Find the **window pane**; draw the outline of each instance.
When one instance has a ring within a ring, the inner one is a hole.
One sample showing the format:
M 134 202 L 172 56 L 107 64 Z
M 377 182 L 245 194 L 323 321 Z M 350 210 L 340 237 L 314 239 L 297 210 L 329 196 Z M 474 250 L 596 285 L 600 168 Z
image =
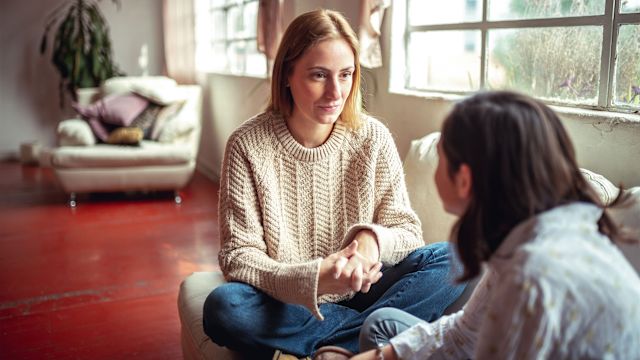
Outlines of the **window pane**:
M 416 32 L 411 34 L 408 49 L 409 73 L 409 82 L 408 87 L 413 89 L 451 91 L 469 91 L 478 90 L 480 83 L 480 31 L 435 31 L 433 32 Z
M 602 28 L 597 26 L 590 27 L 544 28 L 535 28 L 496 30 L 489 31 L 489 43 L 487 77 L 487 87 L 494 89 L 512 89 L 545 99 L 560 100 L 569 103 L 591 105 L 597 104 L 599 82 L 602 36 Z
M 410 0 L 408 11 L 410 25 L 426 25 L 450 23 L 474 22 L 481 20 L 482 0 L 458 0 L 438 1 L 416 0 Z
M 230 44 L 227 49 L 227 56 L 229 67 L 229 71 L 233 74 L 243 74 L 245 70 L 245 66 L 246 48 L 247 46 L 245 41 L 237 41 Z
M 640 12 L 640 0 L 623 0 L 621 4 L 621 13 L 627 13 Z
M 213 14 L 212 26 L 213 26 L 212 34 L 213 39 L 217 40 L 221 40 L 225 39 L 226 23 L 225 11 L 214 11 Z
M 227 66 L 227 59 L 225 55 L 226 51 L 226 47 L 224 43 L 216 43 L 211 46 L 209 56 L 208 58 L 211 63 L 211 67 L 212 71 L 224 71 Z
M 244 24 L 244 32 L 246 37 L 251 37 L 255 38 L 257 32 L 258 2 L 251 2 L 246 4 L 243 9 L 244 13 L 243 15 L 244 17 L 243 26 Z
M 640 25 L 620 25 L 617 46 L 617 54 L 615 84 L 614 105 L 636 108 L 640 108 Z
M 267 63 L 266 58 L 264 54 L 258 52 L 257 45 L 257 41 L 248 41 L 247 44 L 246 67 L 246 73 L 250 75 L 260 76 L 264 76 L 267 71 Z
M 241 9 L 237 6 L 229 8 L 227 15 L 227 39 L 236 39 L 242 37 L 243 27 L 243 19 Z
M 572 0 L 488 0 L 488 19 L 493 21 L 498 20 L 533 19 L 534 18 L 551 18 L 576 16 L 599 15 L 604 14 L 605 4 L 605 0 L 580 1 Z

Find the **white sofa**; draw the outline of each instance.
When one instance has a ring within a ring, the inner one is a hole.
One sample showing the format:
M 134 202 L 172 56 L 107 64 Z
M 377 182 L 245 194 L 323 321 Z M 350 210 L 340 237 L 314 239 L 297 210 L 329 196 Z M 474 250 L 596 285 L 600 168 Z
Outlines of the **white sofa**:
M 437 155 L 436 146 L 440 133 L 433 133 L 413 141 L 404 162 L 407 186 L 412 205 L 421 220 L 425 244 L 447 239 L 455 217 L 444 212 L 433 178 L 437 164 Z M 205 299 L 212 289 L 225 281 L 220 272 L 194 272 L 181 283 L 178 299 L 178 309 L 181 322 L 181 337 L 184 359 L 210 359 L 223 360 L 241 358 L 238 354 L 216 345 L 203 333 L 202 310 Z M 639 237 L 640 219 L 640 186 L 625 191 L 624 200 L 614 212 L 617 221 L 626 225 Z M 584 169 L 584 174 L 594 186 L 605 203 L 611 202 L 618 195 L 618 189 L 606 178 Z M 448 309 L 448 313 L 462 307 L 473 289 L 469 286 L 462 297 Z M 637 271 L 640 258 L 640 252 L 637 246 L 630 249 Z
M 69 206 L 76 207 L 76 194 L 94 192 L 140 191 L 169 190 L 175 191 L 175 202 L 180 203 L 181 199 L 178 191 L 188 183 L 194 172 L 201 131 L 201 88 L 197 85 L 177 85 L 174 80 L 164 77 L 120 77 L 107 80 L 100 89 L 86 89 L 79 94 L 79 105 L 87 105 L 98 99 L 111 95 L 125 94 L 138 89 L 148 89 L 157 98 L 167 103 L 174 100 L 182 104 L 166 124 L 165 136 L 160 136 L 158 141 L 142 140 L 139 146 L 126 146 L 97 143 L 95 135 L 86 121 L 79 118 L 64 120 L 58 126 L 58 137 L 59 147 L 55 148 L 51 155 L 51 164 L 58 180 L 65 192 L 69 194 Z

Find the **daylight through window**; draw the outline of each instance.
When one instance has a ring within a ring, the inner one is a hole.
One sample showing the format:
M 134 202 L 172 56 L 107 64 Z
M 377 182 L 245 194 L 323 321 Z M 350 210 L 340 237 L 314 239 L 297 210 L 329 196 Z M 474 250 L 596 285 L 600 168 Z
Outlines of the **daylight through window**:
M 196 16 L 196 67 L 199 71 L 265 77 L 267 69 L 267 61 L 265 56 L 257 50 L 257 26 L 258 0 L 194 0 Z
M 520 91 L 556 104 L 624 111 L 636 111 L 640 109 L 640 0 L 452 0 L 446 1 L 394 0 L 393 39 L 391 81 L 392 90 L 461 94 L 484 89 L 510 89 Z

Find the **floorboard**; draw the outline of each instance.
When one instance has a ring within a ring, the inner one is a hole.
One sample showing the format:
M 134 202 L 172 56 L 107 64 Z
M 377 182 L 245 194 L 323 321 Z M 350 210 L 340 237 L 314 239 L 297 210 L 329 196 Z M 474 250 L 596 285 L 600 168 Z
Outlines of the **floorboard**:
M 75 209 L 70 209 L 51 169 L 26 166 L 16 163 L 0 163 L 0 285 L 0 359 L 117 359 L 135 357 L 141 359 L 175 359 L 181 357 L 176 299 L 179 285 L 183 278 L 192 272 L 217 270 L 217 253 L 219 249 L 217 218 L 218 185 L 198 173 L 182 192 L 183 204 L 175 204 L 170 193 L 132 194 L 121 193 L 81 195 Z

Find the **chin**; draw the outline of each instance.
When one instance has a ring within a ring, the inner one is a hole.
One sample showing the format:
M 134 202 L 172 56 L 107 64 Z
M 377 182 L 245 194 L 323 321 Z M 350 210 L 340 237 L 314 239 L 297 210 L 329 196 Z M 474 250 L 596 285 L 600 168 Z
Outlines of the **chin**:
M 316 120 L 319 124 L 325 124 L 330 125 L 328 124 L 333 124 L 338 120 L 339 116 L 340 115 L 335 115 L 337 116 L 325 116 L 317 117 Z

